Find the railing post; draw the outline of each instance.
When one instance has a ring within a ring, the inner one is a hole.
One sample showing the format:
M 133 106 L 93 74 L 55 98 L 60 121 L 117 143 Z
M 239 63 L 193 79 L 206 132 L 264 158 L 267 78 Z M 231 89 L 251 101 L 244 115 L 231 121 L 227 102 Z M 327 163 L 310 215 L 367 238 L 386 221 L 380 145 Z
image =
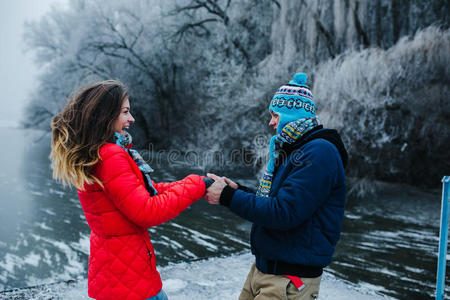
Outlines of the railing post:
M 448 236 L 448 227 L 450 208 L 449 203 L 450 176 L 446 176 L 442 179 L 443 185 L 442 198 L 441 209 L 440 234 L 440 238 L 438 260 L 437 278 L 436 295 L 436 300 L 443 300 L 444 298 L 445 283 L 446 263 L 447 250 Z

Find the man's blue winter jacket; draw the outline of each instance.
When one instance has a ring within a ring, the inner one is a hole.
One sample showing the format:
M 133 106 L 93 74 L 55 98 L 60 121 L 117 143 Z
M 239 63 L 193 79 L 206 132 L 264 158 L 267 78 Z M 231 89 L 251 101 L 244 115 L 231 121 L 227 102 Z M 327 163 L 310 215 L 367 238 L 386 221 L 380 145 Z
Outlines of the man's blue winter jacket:
M 324 129 L 320 128 L 308 134 L 301 140 L 289 148 L 283 149 L 287 156 L 279 162 L 273 180 L 270 197 L 260 197 L 240 189 L 234 190 L 227 186 L 222 193 L 220 201 L 236 214 L 253 223 L 251 234 L 251 249 L 256 258 L 256 265 L 259 270 L 265 273 L 276 274 L 273 268 L 278 263 L 290 264 L 315 267 L 320 269 L 330 264 L 335 247 L 340 235 L 343 218 L 346 195 L 346 185 L 344 169 L 347 159 L 347 153 L 339 136 L 335 130 Z

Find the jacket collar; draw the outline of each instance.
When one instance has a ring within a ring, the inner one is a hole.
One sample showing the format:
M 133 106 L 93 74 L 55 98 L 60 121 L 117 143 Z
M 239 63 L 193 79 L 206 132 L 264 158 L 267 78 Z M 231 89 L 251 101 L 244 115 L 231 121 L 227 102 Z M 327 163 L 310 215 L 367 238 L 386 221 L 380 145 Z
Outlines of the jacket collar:
M 320 125 L 306 133 L 303 137 L 293 144 L 284 144 L 280 151 L 283 154 L 279 156 L 281 158 L 276 162 L 276 166 L 279 166 L 287 156 L 289 156 L 292 152 L 301 147 L 310 141 L 315 139 L 322 138 L 332 143 L 338 150 L 342 160 L 344 168 L 347 166 L 348 158 L 348 154 L 343 143 L 341 138 L 337 131 L 333 129 L 324 129 L 322 125 Z

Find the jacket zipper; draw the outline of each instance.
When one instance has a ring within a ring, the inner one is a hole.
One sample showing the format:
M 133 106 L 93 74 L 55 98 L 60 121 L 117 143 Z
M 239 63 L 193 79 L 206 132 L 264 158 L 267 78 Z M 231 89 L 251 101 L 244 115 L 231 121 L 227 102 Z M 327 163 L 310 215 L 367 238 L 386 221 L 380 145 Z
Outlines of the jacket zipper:
M 147 250 L 147 254 L 149 259 L 150 267 L 152 267 L 152 257 L 153 253 L 152 252 L 149 248 L 145 239 L 144 237 L 144 243 Z

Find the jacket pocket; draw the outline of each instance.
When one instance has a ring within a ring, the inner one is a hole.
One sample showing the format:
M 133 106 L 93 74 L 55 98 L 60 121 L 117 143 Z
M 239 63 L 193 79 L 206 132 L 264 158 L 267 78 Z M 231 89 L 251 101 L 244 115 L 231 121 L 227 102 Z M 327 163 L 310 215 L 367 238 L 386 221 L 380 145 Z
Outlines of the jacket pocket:
M 145 246 L 146 256 L 149 266 L 150 266 L 151 272 L 154 272 L 156 270 L 155 265 L 153 262 L 154 251 L 149 239 L 149 235 L 145 234 L 143 236 L 143 241 Z
M 148 262 L 151 268 L 153 268 L 152 259 L 153 253 L 149 247 L 148 246 L 146 242 L 144 241 L 146 248 L 147 254 L 146 252 L 147 256 Z

